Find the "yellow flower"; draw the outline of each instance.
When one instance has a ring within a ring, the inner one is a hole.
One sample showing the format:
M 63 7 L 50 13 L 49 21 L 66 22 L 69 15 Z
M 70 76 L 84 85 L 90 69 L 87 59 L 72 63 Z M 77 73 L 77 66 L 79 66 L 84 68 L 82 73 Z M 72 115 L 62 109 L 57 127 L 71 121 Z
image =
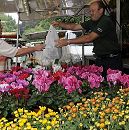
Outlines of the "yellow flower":
M 39 130 L 36 128 L 31 128 L 31 130 Z
M 129 112 L 129 110 L 125 110 L 125 113 L 128 114 Z
M 3 127 L 2 130 L 7 130 L 6 127 Z
M 86 98 L 82 98 L 83 103 L 85 100 L 86 102 Z
M 40 109 L 37 113 L 38 117 L 39 116 L 43 113 L 42 112 Z
M 96 107 L 92 109 L 94 110 L 92 111 L 97 112 L 98 108 L 99 107 Z
M 12 128 L 15 128 L 16 126 L 17 125 L 13 123 L 12 125 L 11 123 Z
M 104 105 L 102 105 L 102 109 L 105 109 L 107 107 Z
M 84 125 L 81 123 L 78 125 L 81 127 Z
M 24 122 L 19 122 L 19 126 L 22 127 L 24 124 Z
M 129 115 L 125 115 L 125 118 L 128 119 L 129 119 Z
M 55 116 L 56 114 L 56 112 L 50 112 L 49 115 L 51 116 Z
M 32 128 L 30 124 L 28 127 L 27 125 L 27 129 L 31 129 Z
M 46 109 L 46 107 L 43 107 L 39 106 L 40 110 L 45 111 Z
M 104 112 L 100 112 L 100 116 L 103 116 L 101 117 L 105 116 L 105 113 Z
M 106 98 L 106 101 L 110 101 L 110 98 Z
M 28 113 L 28 110 L 24 110 L 24 113 Z
M 95 123 L 95 124 L 98 128 L 100 125 L 100 123 L 96 122 Z
M 83 114 L 83 117 L 87 117 L 87 114 Z
M 112 118 L 114 120 L 118 119 L 117 118 L 117 116 L 113 115 Z
M 125 125 L 125 121 L 119 122 L 121 123 L 121 125 Z
M 59 115 L 54 116 L 57 118 L 59 118 Z
M 7 127 L 7 130 L 12 130 L 12 128 L 11 127 Z
M 95 118 L 92 118 L 92 121 L 95 121 Z
M 105 124 L 104 123 L 100 123 L 100 126 L 98 127 L 103 128 L 105 127 Z
M 48 107 L 48 112 L 53 112 L 53 110 L 49 108 Z
M 45 114 L 46 119 L 47 118 L 50 118 L 50 115 L 49 114 Z
M 14 111 L 14 114 L 18 114 L 18 111 Z
M 51 123 L 52 127 L 53 126 L 58 122 L 56 120 L 52 120 Z
M 93 130 L 94 127 L 92 126 L 90 126 L 90 130 Z
M 43 119 L 42 124 L 46 124 L 47 123 L 47 119 Z
M 110 125 L 110 123 L 107 119 L 105 122 L 105 125 Z
M 21 113 L 23 112 L 23 107 L 21 110 L 19 107 L 18 112 Z
M 9 124 L 11 123 L 6 123 L 5 125 L 6 127 L 11 125 Z
M 51 129 L 51 126 L 47 126 L 46 129 L 49 130 Z
M 19 116 L 18 112 L 16 115 L 15 113 L 15 117 L 19 117 Z
M 125 114 L 122 112 L 118 115 L 121 117 Z
M 125 121 L 121 121 L 120 123 L 119 121 L 119 125 L 125 125 Z
M 68 117 L 68 120 L 71 121 L 72 119 L 72 117 Z
M 27 115 L 22 115 L 22 118 L 27 118 Z

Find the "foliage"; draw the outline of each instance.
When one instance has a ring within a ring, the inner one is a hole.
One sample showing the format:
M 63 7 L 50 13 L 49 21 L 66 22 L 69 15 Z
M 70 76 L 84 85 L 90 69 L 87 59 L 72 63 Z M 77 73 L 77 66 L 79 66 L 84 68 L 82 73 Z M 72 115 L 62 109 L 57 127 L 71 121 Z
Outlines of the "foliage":
M 128 130 L 129 128 L 129 88 L 124 88 L 126 89 L 119 89 L 116 93 L 118 94 L 113 98 L 111 98 L 110 94 L 106 92 L 100 91 L 92 93 L 90 97 L 88 98 L 83 97 L 80 102 L 70 102 L 61 108 L 59 108 L 59 113 L 55 112 L 51 109 L 44 107 L 39 106 L 39 107 L 36 111 L 27 110 L 23 108 L 19 108 L 15 111 L 13 112 L 14 116 L 11 121 L 5 118 L 4 117 L 0 119 L 0 129 L 32 129 L 39 130 L 43 129 L 47 130 L 51 129 L 52 130 L 69 130 L 67 129 L 74 130 L 107 130 L 105 129 L 112 130 Z
M 30 33 L 36 32 L 40 32 L 48 30 L 50 26 L 50 24 L 52 20 L 50 19 L 44 19 L 46 20 L 42 20 L 38 21 L 40 20 L 36 21 L 32 21 L 31 23 L 33 24 L 29 24 L 25 23 L 24 31 L 25 30 L 23 35 Z M 29 21 L 28 23 L 30 23 Z
M 27 102 L 26 107 L 27 108 L 31 109 L 32 110 L 38 106 L 38 105 L 42 105 L 41 104 L 46 106 L 56 111 L 58 111 L 58 107 L 62 107 L 62 106 L 67 104 L 67 102 L 74 101 L 72 102 L 76 102 L 80 101 L 80 97 L 81 98 L 78 93 L 79 92 L 73 92 L 72 94 L 68 94 L 66 90 L 65 90 L 60 86 L 57 84 L 53 84 L 50 88 L 48 92 L 44 93 L 39 92 L 38 93 L 36 89 L 34 89 L 34 85 L 32 91 L 31 96 Z
M 54 18 L 49 18 L 44 20 L 38 21 L 40 20 L 36 21 L 32 21 L 31 23 L 33 24 L 29 24 L 31 22 L 28 22 L 28 25 L 27 23 L 25 23 L 26 25 L 24 28 L 24 30 L 25 30 L 23 35 L 24 35 L 35 32 L 40 32 L 48 30 L 50 26 L 51 22 L 55 20 L 56 22 L 56 20 L 59 21 L 73 23 L 80 23 L 82 20 L 81 21 L 82 17 L 81 16 L 73 17 L 68 16 L 66 17 L 60 17 L 62 16 Z M 85 16 L 86 21 L 87 19 L 89 18 Z
M 69 67 L 65 65 L 58 69 L 53 68 L 53 65 L 50 70 L 46 70 L 42 68 L 39 69 L 35 68 L 32 69 L 30 68 L 23 69 L 25 68 L 13 67 L 12 71 L 4 74 L 0 73 L 0 90 L 1 94 L 0 107 L 0 113 L 6 117 L 10 117 L 10 113 L 11 113 L 17 109 L 20 108 L 31 110 L 37 109 L 39 105 L 44 106 L 44 105 L 58 112 L 59 107 L 64 109 L 63 112 L 67 112 L 61 115 L 60 129 L 73 129 L 77 130 L 82 129 L 81 127 L 87 128 L 89 129 L 91 125 L 99 129 L 100 125 L 99 120 L 102 118 L 99 114 L 106 110 L 108 104 L 112 103 L 117 111 L 112 110 L 111 115 L 107 115 L 105 120 L 113 115 L 122 113 L 125 109 L 128 113 L 128 95 L 129 89 L 119 89 L 129 86 L 129 75 L 123 74 L 118 70 L 113 70 L 109 69 L 107 73 L 107 80 L 104 80 L 101 74 L 103 69 L 102 67 L 98 67 L 94 65 L 88 66 L 71 66 Z M 82 109 L 85 110 L 86 118 L 83 118 L 83 114 L 81 114 Z M 73 111 L 73 105 L 75 110 L 79 113 L 71 113 L 71 108 Z M 115 123 L 110 127 L 116 129 Z M 118 119 L 123 123 L 120 116 Z M 104 124 L 100 124 L 107 127 L 108 125 Z M 73 122 L 71 117 L 74 117 Z M 113 101 L 118 100 L 117 103 Z M 95 111 L 98 112 L 96 116 Z M 83 104 L 82 105 L 77 104 L 79 103 Z M 127 120 L 128 123 L 127 119 L 124 123 L 124 125 Z M 65 122 L 62 124 L 63 120 Z M 128 120 L 127 114 L 126 117 Z M 84 104 L 86 105 L 84 108 Z M 62 116 L 66 115 L 66 117 Z M 72 106 L 71 104 L 72 101 Z M 99 128 L 98 126 L 99 123 Z
M 1 93 L 0 106 L 0 115 L 6 117 L 10 114 L 9 113 L 14 111 L 14 109 L 15 111 L 17 107 L 17 103 L 15 99 L 15 98 L 10 95 L 9 95 L 6 93 Z
M 10 16 L 8 14 L 8 16 L 4 14 L 0 14 L 0 18 L 3 22 L 2 21 L 3 28 L 3 32 L 16 32 L 16 28 L 17 28 L 15 20 Z

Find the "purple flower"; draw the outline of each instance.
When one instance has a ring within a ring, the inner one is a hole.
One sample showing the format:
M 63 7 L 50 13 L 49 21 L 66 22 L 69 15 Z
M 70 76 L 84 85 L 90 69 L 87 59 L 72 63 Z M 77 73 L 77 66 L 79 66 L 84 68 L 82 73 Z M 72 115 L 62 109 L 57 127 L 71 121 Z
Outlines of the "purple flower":
M 93 88 L 91 89 L 95 88 L 99 88 L 100 87 L 100 83 L 103 82 L 104 78 L 101 76 L 99 76 L 95 74 L 91 73 L 88 77 L 88 81 L 90 84 L 90 88 Z
M 34 79 L 32 83 L 34 85 L 35 85 L 36 88 L 41 92 L 47 92 L 49 90 L 50 86 L 54 81 L 54 76 L 53 78 L 50 72 L 51 71 L 48 71 L 40 69 L 40 70 L 35 71 L 34 74 Z
M 124 74 L 124 75 L 119 78 L 119 79 L 121 83 L 124 87 L 129 87 L 129 75 Z
M 8 92 L 11 87 L 9 84 L 0 84 L 0 92 Z
M 118 70 L 114 70 L 108 69 L 107 72 L 107 80 L 110 87 L 112 82 L 113 85 L 115 85 L 120 82 L 120 77 L 122 76 L 122 72 Z
M 61 83 L 62 86 L 63 84 L 63 87 L 68 91 L 66 92 L 71 93 L 76 90 L 79 90 L 80 94 L 81 92 L 80 86 L 82 85 L 82 81 L 78 80 L 77 79 L 76 77 L 71 75 L 72 76 L 66 77 L 63 76 L 60 80 L 59 83 Z

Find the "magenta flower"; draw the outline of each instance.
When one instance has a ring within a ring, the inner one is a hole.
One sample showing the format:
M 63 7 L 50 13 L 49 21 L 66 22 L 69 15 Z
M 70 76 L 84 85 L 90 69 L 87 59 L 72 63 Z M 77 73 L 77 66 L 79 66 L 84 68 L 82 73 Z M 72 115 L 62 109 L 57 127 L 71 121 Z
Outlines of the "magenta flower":
M 23 88 L 25 87 L 21 84 L 16 82 L 12 82 L 10 85 L 12 89 L 18 88 L 17 89 Z
M 16 80 L 17 84 L 21 84 L 22 86 L 27 87 L 29 84 L 29 82 L 25 80 L 22 80 L 18 79 Z
M 129 87 L 129 75 L 124 74 L 124 75 L 119 78 L 119 79 L 121 83 L 124 87 Z
M 10 83 L 14 81 L 15 81 L 16 77 L 15 75 L 11 74 L 6 74 L 6 76 L 4 80 L 8 83 Z
M 93 88 L 91 89 L 95 88 L 99 88 L 100 87 L 100 83 L 103 82 L 104 78 L 101 76 L 99 76 L 95 74 L 91 73 L 88 77 L 88 81 L 90 85 L 90 88 Z
M 82 85 L 82 81 L 78 80 L 77 79 L 76 77 L 71 75 L 72 76 L 67 77 L 63 76 L 59 81 L 60 84 L 63 85 L 63 86 L 67 91 L 69 94 L 72 93 L 72 92 L 77 90 L 81 93 L 82 92 L 80 86 Z
M 122 72 L 118 70 L 114 70 L 108 69 L 107 72 L 107 80 L 110 87 L 112 83 L 114 85 L 115 85 L 120 82 L 120 78 L 122 74 Z
M 0 84 L 0 92 L 8 92 L 11 87 L 9 84 Z
M 68 68 L 67 67 L 67 72 L 71 74 L 72 75 L 74 75 L 75 74 L 78 67 L 73 66 Z
M 5 74 L 1 73 L 0 74 L 0 80 L 2 80 L 6 77 Z
M 103 67 L 102 66 L 100 67 L 96 66 L 93 64 L 94 65 L 90 65 L 88 68 L 88 72 L 93 73 L 97 73 L 95 74 L 100 75 L 103 71 Z
M 85 72 L 83 73 L 79 76 L 83 79 L 87 80 L 89 75 L 91 74 L 89 72 Z
M 42 70 L 38 70 L 34 72 L 34 79 L 32 83 L 34 85 L 35 85 L 36 88 L 41 92 L 47 92 L 49 90 L 50 86 L 54 81 L 54 76 L 53 78 L 50 72 L 51 71 Z

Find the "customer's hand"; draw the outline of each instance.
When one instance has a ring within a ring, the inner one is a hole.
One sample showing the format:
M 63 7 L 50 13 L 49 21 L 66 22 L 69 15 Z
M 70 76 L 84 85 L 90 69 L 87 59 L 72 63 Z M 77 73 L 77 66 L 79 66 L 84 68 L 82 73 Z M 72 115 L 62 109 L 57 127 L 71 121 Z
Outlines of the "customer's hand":
M 44 47 L 47 45 L 43 44 L 39 44 L 35 46 L 35 51 L 41 51 L 46 48 Z
M 69 45 L 69 43 L 67 39 L 58 39 L 60 40 L 55 40 L 55 44 L 56 42 L 55 47 L 57 47 L 58 48 Z

